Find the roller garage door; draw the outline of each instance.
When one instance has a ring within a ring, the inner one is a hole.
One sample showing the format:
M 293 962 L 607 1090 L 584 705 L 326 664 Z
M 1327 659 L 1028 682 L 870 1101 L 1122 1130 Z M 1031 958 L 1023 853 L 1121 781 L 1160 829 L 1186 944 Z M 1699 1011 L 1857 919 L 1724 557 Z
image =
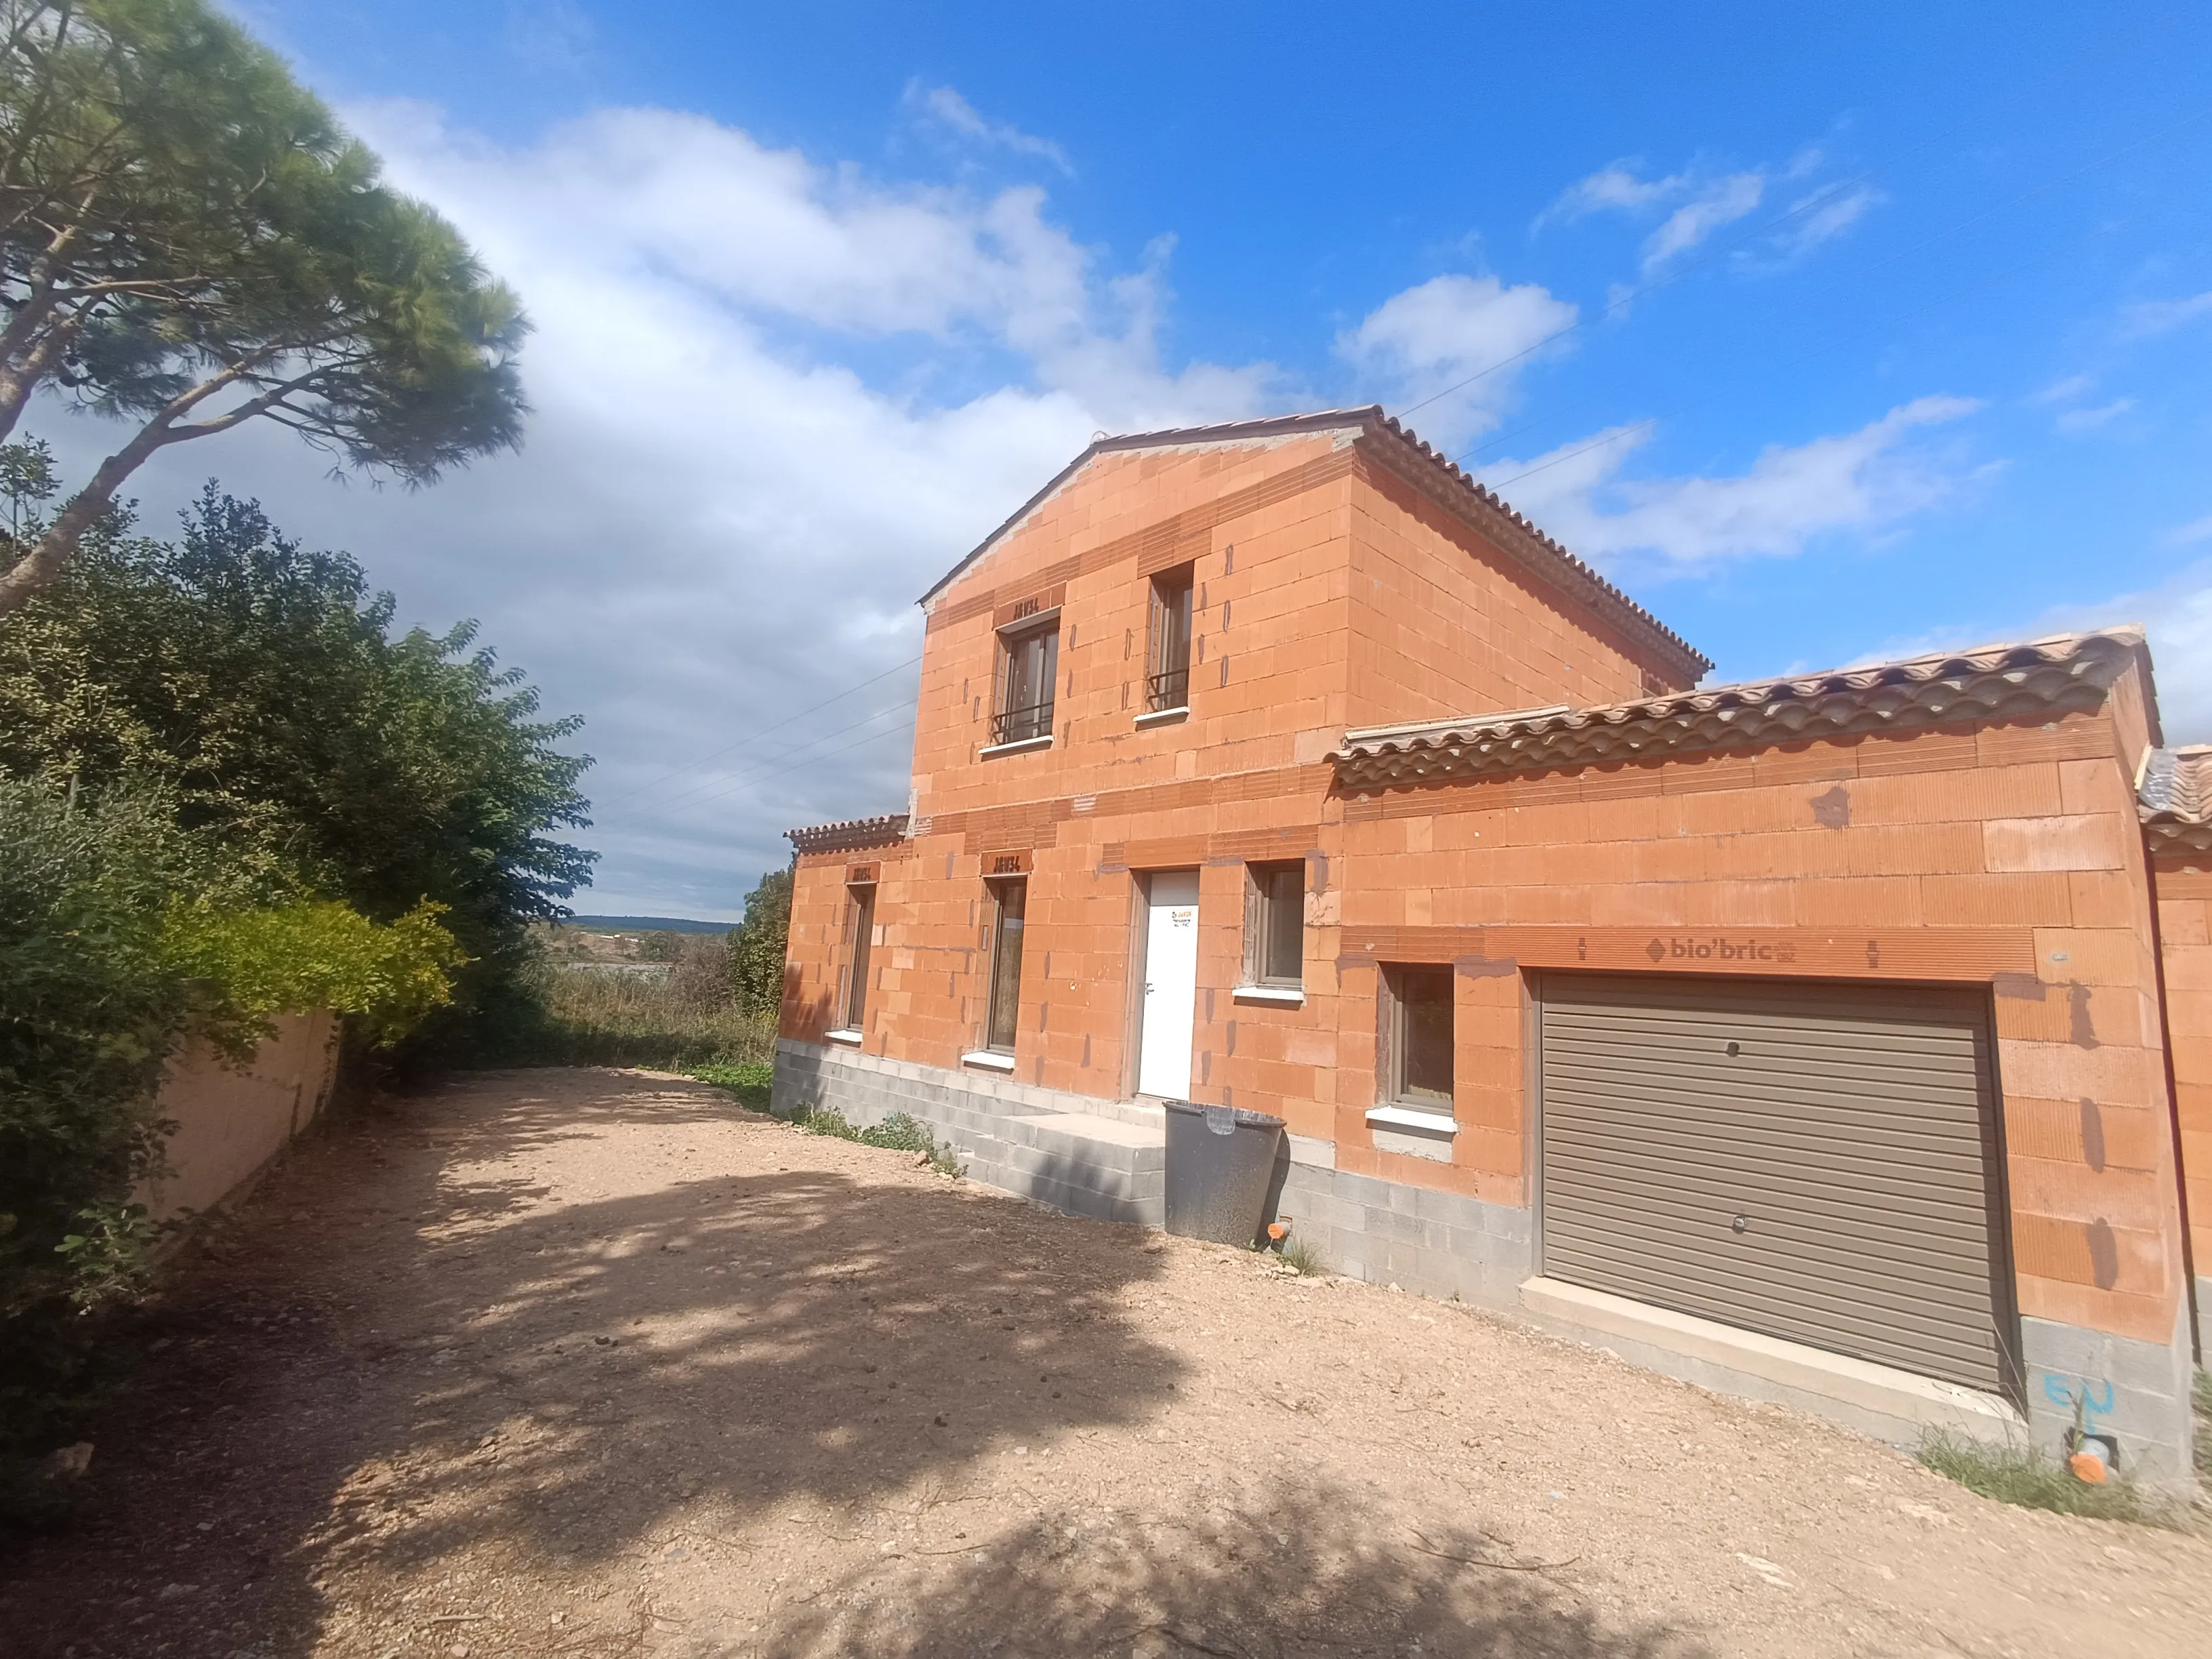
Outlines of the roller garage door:
M 1990 1177 L 2000 1166 L 1994 1147 L 1993 1076 L 1983 999 L 1948 988 L 1634 976 L 1546 975 L 1541 987 L 1541 1231 L 1544 1273 L 1553 1278 L 1975 1388 L 2003 1391 L 2012 1326 L 2001 1230 L 1992 1225 Z

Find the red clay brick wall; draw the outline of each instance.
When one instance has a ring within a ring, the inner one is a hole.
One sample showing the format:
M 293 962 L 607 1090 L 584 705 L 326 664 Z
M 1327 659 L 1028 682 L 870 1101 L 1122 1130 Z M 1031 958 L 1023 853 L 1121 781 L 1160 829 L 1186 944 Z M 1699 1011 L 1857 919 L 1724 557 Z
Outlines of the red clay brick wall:
M 2212 1278 L 2212 854 L 2175 854 L 2160 859 L 2154 874 L 2163 958 L 2166 1021 L 2194 1272 L 2199 1278 Z
M 2075 716 L 2050 725 L 1937 731 L 1380 795 L 1346 803 L 1342 985 L 1346 1018 L 1336 1124 L 1340 1165 L 1415 1182 L 1436 1179 L 1424 1160 L 1369 1152 L 1362 1112 L 1373 1100 L 1372 1019 L 1353 1025 L 1376 994 L 1371 961 L 1459 961 L 1459 1136 L 1452 1173 L 1462 1189 L 1514 1204 L 1528 1197 L 1527 1005 L 1518 969 L 1746 971 L 1743 957 L 1677 957 L 1674 943 L 1766 949 L 1754 970 L 1992 985 L 2021 1310 L 2159 1342 L 2170 1340 L 2182 1281 L 2160 1024 L 2149 946 L 2148 898 L 2120 737 L 2108 716 Z
M 1645 676 L 1665 672 L 1655 657 L 1632 651 L 1607 630 L 1572 621 L 1517 565 L 1433 502 L 1379 467 L 1366 467 L 1353 494 L 1351 522 L 1351 696 L 1348 725 L 1354 727 L 1482 712 L 1502 712 L 1562 702 L 1578 707 L 1605 705 L 1646 695 Z

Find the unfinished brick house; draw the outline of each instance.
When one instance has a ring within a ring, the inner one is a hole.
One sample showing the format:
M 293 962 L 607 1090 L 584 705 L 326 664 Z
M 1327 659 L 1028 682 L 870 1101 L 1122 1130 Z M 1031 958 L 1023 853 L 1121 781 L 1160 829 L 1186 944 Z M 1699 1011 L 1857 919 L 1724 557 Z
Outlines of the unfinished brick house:
M 2202 755 L 2161 750 L 2147 651 L 2127 629 L 1698 691 L 1706 658 L 1374 407 L 1098 441 L 930 591 L 911 790 L 905 812 L 793 832 L 797 871 L 775 1092 L 867 1122 L 902 1109 L 936 1125 L 981 1178 L 1079 1213 L 1160 1220 L 1164 1097 L 1279 1113 L 1291 1131 L 1275 1209 L 1335 1270 L 1516 1314 L 1706 1385 L 1799 1404 L 1900 1441 L 1934 1425 L 2054 1444 L 2077 1419 L 2146 1479 L 2180 1479 L 2189 1465 L 2191 1320 L 2180 1142 L 2212 1169 L 2212 875 Z

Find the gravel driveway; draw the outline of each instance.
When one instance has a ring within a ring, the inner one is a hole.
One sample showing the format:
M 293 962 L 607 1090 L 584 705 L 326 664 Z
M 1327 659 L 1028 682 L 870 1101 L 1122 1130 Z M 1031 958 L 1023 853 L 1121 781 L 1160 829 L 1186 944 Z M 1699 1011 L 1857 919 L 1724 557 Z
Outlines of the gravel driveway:
M 100 1431 L 82 1521 L 0 1564 L 0 1649 L 26 1656 L 422 1656 L 803 1655 L 1927 1655 L 2191 1656 L 2212 1652 L 2212 1540 L 2014 1510 L 1978 1498 L 1882 1448 L 1786 1411 L 1717 1398 L 1470 1311 L 1348 1282 L 1284 1278 L 1252 1255 L 1059 1216 L 874 1151 L 750 1116 L 707 1087 L 641 1073 L 580 1070 L 477 1074 L 428 1096 L 383 1103 L 313 1139 L 191 1255 L 149 1327 L 141 1382 Z

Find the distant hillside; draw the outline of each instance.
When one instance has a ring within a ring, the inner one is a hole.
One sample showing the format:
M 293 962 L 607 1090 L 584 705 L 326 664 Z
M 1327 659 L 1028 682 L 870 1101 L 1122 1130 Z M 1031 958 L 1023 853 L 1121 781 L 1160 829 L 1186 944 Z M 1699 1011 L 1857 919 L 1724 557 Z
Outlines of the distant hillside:
M 644 932 L 650 931 L 696 933 L 722 933 L 732 930 L 737 924 L 732 922 L 647 916 L 576 915 L 562 925 L 598 931 Z

